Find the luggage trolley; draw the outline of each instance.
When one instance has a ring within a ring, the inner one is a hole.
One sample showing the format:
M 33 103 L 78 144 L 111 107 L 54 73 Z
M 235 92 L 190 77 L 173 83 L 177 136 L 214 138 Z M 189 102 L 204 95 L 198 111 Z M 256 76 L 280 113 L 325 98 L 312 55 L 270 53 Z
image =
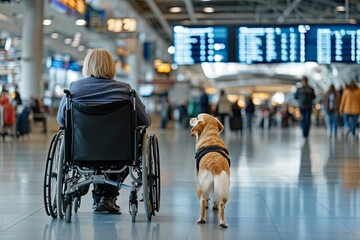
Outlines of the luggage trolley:
M 129 202 L 129 211 L 134 223 L 138 212 L 138 194 L 141 193 L 145 208 L 145 213 L 149 221 L 160 208 L 160 161 L 158 141 L 156 135 L 148 135 L 144 126 L 136 126 L 135 91 L 129 90 L 130 99 L 100 104 L 87 104 L 72 101 L 70 90 L 64 90 L 67 98 L 66 109 L 66 123 L 53 137 L 50 144 L 45 162 L 43 195 L 46 214 L 54 218 L 65 218 L 65 222 L 71 222 L 72 210 L 76 213 L 81 204 L 81 197 L 88 192 L 90 184 L 94 183 L 101 184 L 109 184 L 130 191 Z M 121 173 L 129 169 L 131 184 L 124 184 L 122 179 L 115 181 L 108 178 L 109 173 Z

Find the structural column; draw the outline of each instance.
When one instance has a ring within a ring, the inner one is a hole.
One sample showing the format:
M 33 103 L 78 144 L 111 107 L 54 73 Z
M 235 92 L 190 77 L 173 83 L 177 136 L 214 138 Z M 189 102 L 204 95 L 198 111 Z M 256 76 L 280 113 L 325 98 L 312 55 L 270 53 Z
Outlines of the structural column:
M 23 99 L 28 100 L 32 97 L 42 97 L 43 92 L 42 85 L 42 78 L 43 66 L 42 62 L 43 54 L 43 27 L 42 23 L 43 19 L 44 0 L 27 0 L 22 2 L 25 6 L 24 18 L 22 32 L 22 55 L 21 70 L 22 72 L 20 82 L 20 91 Z
M 136 39 L 132 39 L 130 40 L 134 42 L 131 44 L 135 47 L 134 48 L 132 52 L 127 58 L 127 62 L 131 67 L 131 71 L 127 79 L 132 88 L 138 91 L 138 85 L 139 81 L 142 76 L 142 64 L 141 59 L 143 49 L 141 44 L 144 42 L 137 38 Z

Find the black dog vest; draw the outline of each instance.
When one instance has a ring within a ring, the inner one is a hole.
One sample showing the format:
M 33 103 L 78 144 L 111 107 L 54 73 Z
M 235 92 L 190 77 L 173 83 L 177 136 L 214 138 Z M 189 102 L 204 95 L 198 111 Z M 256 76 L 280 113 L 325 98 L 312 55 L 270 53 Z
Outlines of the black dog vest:
M 221 154 L 222 156 L 228 160 L 228 161 L 230 167 L 230 158 L 228 157 L 229 153 L 227 149 L 217 146 L 207 146 L 198 149 L 195 155 L 196 165 L 197 171 L 199 171 L 199 165 L 201 158 L 205 155 L 210 152 L 217 152 Z

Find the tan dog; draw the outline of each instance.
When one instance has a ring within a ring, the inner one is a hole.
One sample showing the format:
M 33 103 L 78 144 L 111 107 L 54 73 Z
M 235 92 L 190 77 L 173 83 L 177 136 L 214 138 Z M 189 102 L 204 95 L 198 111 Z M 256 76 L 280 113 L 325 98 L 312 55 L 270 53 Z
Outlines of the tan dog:
M 200 202 L 200 218 L 198 222 L 200 224 L 206 223 L 206 210 L 209 206 L 209 197 L 210 193 L 213 193 L 214 199 L 214 203 L 213 210 L 217 210 L 220 209 L 220 225 L 223 229 L 228 227 L 225 221 L 224 213 L 225 205 L 230 195 L 230 162 L 226 148 L 224 143 L 220 136 L 220 134 L 224 127 L 218 119 L 208 114 L 199 114 L 197 118 L 193 118 L 189 121 L 192 127 L 191 132 L 191 137 L 196 136 L 196 145 L 195 150 L 198 152 L 196 153 L 198 172 L 197 176 L 198 180 L 198 188 L 197 192 Z M 199 161 L 198 158 L 202 158 Z

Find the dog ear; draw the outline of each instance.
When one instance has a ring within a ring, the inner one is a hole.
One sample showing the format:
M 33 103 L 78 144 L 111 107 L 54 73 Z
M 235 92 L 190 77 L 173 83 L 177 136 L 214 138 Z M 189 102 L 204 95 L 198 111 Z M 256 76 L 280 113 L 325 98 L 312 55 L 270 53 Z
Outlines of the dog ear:
M 194 125 L 190 125 L 194 127 L 191 130 L 191 135 L 189 136 L 193 137 L 197 135 L 201 135 L 200 134 L 204 128 L 204 122 L 202 120 L 194 119 L 196 120 L 196 124 Z
M 224 127 L 222 123 L 216 118 L 215 117 L 216 120 L 219 132 L 220 133 L 223 131 Z

